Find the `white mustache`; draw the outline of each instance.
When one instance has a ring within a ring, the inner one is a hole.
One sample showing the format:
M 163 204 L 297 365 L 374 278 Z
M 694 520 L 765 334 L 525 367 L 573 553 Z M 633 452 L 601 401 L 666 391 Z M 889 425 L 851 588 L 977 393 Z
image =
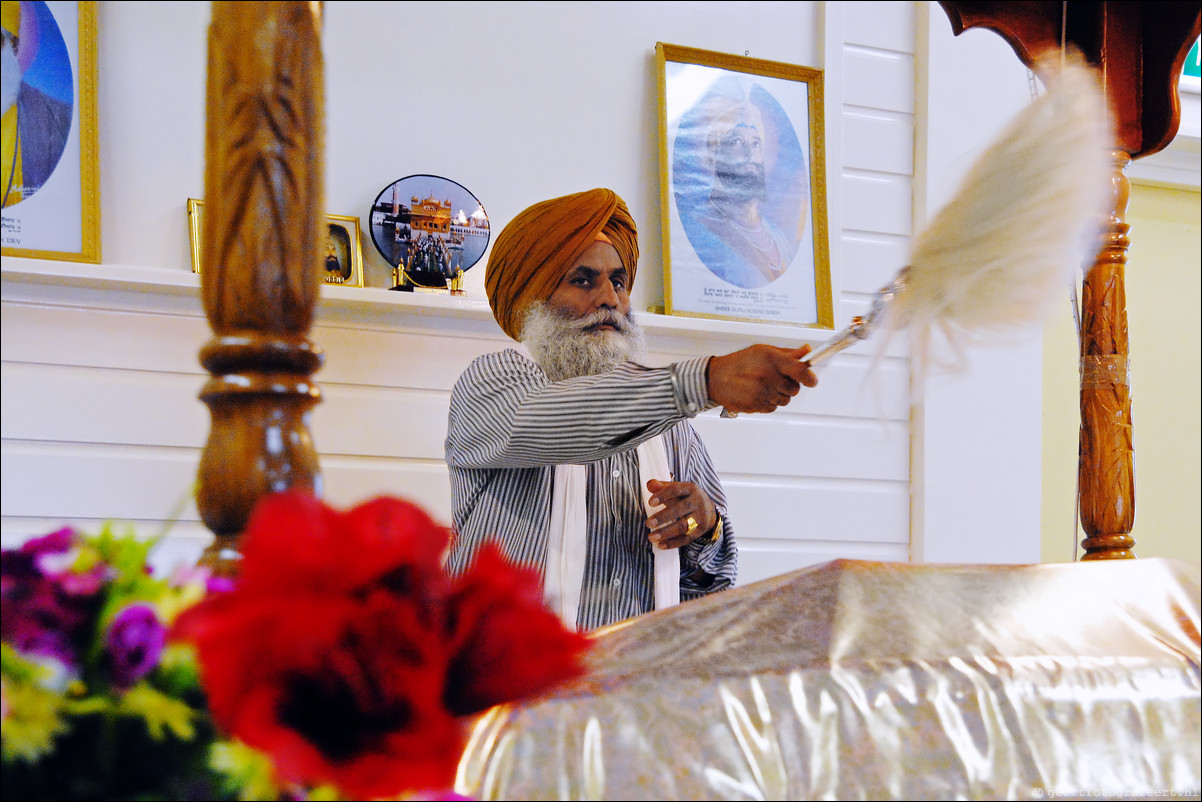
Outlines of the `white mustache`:
M 610 310 L 600 309 L 572 322 L 573 327 L 583 331 L 599 325 L 610 325 L 623 334 L 628 333 L 630 329 L 630 322 L 625 316 Z

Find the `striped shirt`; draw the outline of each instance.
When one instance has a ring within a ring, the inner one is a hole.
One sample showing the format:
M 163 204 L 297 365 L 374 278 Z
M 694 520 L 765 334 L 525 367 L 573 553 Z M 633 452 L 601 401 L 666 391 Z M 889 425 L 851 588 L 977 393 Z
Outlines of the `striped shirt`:
M 514 349 L 478 357 L 457 381 L 451 396 L 446 454 L 450 474 L 455 538 L 448 563 L 452 573 L 466 570 L 479 546 L 488 539 L 498 543 L 510 559 L 544 570 L 555 465 L 587 464 L 587 560 L 577 620 L 580 629 L 594 629 L 653 610 L 653 556 L 640 489 L 636 446 L 662 433 L 674 481 L 693 481 L 708 495 L 723 518 L 723 535 L 716 544 L 701 537 L 681 550 L 681 601 L 732 587 L 737 574 L 737 550 L 720 481 L 702 442 L 687 420 L 709 407 L 705 377 L 708 357 L 678 362 L 664 368 L 648 368 L 628 361 L 611 372 L 552 383 L 532 360 Z M 704 589 L 690 578 L 699 567 L 715 579 Z

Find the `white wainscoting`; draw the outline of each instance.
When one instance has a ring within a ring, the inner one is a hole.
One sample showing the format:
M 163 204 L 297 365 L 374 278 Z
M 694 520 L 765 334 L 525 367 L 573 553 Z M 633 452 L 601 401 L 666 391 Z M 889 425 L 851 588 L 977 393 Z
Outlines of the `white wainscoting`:
M 156 559 L 161 567 L 196 557 L 209 540 L 192 501 L 192 490 L 209 415 L 197 396 L 205 378 L 196 355 L 210 334 L 200 309 L 196 277 L 172 271 L 113 269 L 104 281 L 88 276 L 83 266 L 15 259 L 5 261 L 0 348 L 2 383 L 2 528 L 6 546 L 66 524 L 95 529 L 108 520 L 127 523 L 144 536 L 167 533 Z M 725 419 L 710 411 L 696 422 L 729 489 L 733 524 L 745 546 L 744 583 L 837 557 L 902 560 L 907 556 L 908 458 L 904 362 L 863 351 L 843 353 L 822 374 L 821 391 L 808 392 L 782 413 Z M 311 421 L 329 502 L 345 506 L 378 494 L 394 494 L 419 503 L 440 520 L 449 521 L 449 487 L 443 456 L 449 389 L 473 357 L 509 344 L 480 302 L 344 288 L 326 288 L 311 339 L 326 351 L 328 361 L 315 376 L 324 396 Z M 656 365 L 692 355 L 727 352 L 758 341 L 797 342 L 776 327 L 642 315 Z

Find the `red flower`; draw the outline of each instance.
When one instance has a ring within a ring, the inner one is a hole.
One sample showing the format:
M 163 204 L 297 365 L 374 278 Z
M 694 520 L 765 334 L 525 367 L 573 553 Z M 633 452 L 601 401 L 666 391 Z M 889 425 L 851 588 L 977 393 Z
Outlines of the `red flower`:
M 453 583 L 440 566 L 450 535 L 413 504 L 381 497 L 342 513 L 302 494 L 288 493 L 265 498 L 256 509 L 244 535 L 241 574 L 232 589 L 211 595 L 180 617 L 174 636 L 196 644 L 209 705 L 216 721 L 226 732 L 271 755 L 284 779 L 307 784 L 332 783 L 351 798 L 393 797 L 407 790 L 450 787 L 466 735 L 460 715 L 543 690 L 552 682 L 580 672 L 579 657 L 588 640 L 565 630 L 541 604 L 537 574 L 506 565 L 498 553 L 484 551 L 472 572 Z
M 450 666 L 445 695 L 447 708 L 458 715 L 475 713 L 502 702 L 526 697 L 583 672 L 579 659 L 590 642 L 586 636 L 565 629 L 559 619 L 543 603 L 539 575 L 535 571 L 511 566 L 498 548 L 489 543 L 480 549 L 471 571 L 457 580 L 451 602 L 451 641 L 455 649 Z

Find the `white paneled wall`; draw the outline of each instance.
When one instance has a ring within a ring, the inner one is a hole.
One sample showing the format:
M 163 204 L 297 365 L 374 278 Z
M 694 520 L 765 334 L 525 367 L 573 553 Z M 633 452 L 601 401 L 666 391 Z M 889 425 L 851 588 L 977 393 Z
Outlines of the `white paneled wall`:
M 194 558 L 208 540 L 189 495 L 209 420 L 197 395 L 205 377 L 195 355 L 209 334 L 197 300 L 194 276 L 126 293 L 119 276 L 84 287 L 63 288 L 59 275 L 30 260 L 14 260 L 5 272 L 0 350 L 3 387 L 3 525 L 6 544 L 68 523 L 95 529 L 108 519 L 127 522 L 146 535 L 169 531 L 159 564 Z M 744 548 L 744 582 L 839 557 L 905 560 L 908 541 L 905 363 L 891 357 L 872 370 L 869 356 L 841 356 L 822 376 L 821 392 L 808 392 L 782 413 L 725 420 L 710 411 L 696 422 L 728 487 L 734 523 Z M 326 288 L 313 338 L 327 353 L 327 364 L 315 375 L 324 396 L 313 415 L 312 430 L 321 458 L 327 500 L 344 506 L 382 493 L 417 501 L 439 519 L 449 521 L 449 489 L 443 454 L 449 391 L 459 372 L 474 356 L 509 345 L 481 303 L 342 288 Z M 642 315 L 656 365 L 699 354 L 730 351 L 764 339 L 786 342 L 774 327 Z
M 912 528 L 912 556 L 918 562 L 1037 563 L 1039 546 L 1041 474 L 1042 357 L 1041 330 L 1036 326 L 963 349 L 961 371 L 929 374 L 914 391 L 912 487 L 915 504 Z M 947 17 L 936 3 L 918 3 L 919 63 L 916 73 L 920 91 L 914 196 L 916 229 L 922 229 L 955 194 L 965 173 L 1014 115 L 1031 101 L 1027 72 L 1008 45 L 994 32 L 978 28 L 954 37 Z
M 742 551 L 745 576 L 761 577 L 840 557 L 904 562 L 909 556 L 909 429 L 908 364 L 901 342 L 876 341 L 840 354 L 821 373 L 819 390 L 801 397 L 785 411 L 755 422 L 745 431 L 731 432 L 728 490 L 748 516 Z M 836 326 L 846 325 L 854 315 L 867 315 L 873 296 L 904 264 L 910 226 L 913 125 L 913 7 L 907 3 L 829 4 L 826 10 L 826 70 L 837 77 L 828 82 L 828 114 L 839 115 L 828 128 L 840 133 L 835 151 L 842 161 L 829 167 L 827 180 L 838 181 L 838 206 L 831 213 L 840 295 L 836 300 Z M 702 434 L 712 440 L 714 427 L 705 427 Z M 795 526 L 780 526 L 781 519 L 797 521 Z
M 404 175 L 429 172 L 459 180 L 482 197 L 496 231 L 529 202 L 592 186 L 611 186 L 626 198 L 641 226 L 643 259 L 634 294 L 636 310 L 662 303 L 653 55 L 656 40 L 823 68 L 826 73 L 832 267 L 837 327 L 866 312 L 874 294 L 903 264 L 911 230 L 915 100 L 915 5 L 908 3 L 741 3 L 734 23 L 726 3 L 562 3 L 479 3 L 454 19 L 455 42 L 420 31 L 442 30 L 455 4 L 326 4 L 327 211 L 363 216 L 380 188 Z M 202 195 L 205 4 L 101 3 L 101 154 L 105 265 L 93 266 L 24 259 L 4 259 L 0 367 L 3 385 L 1 527 L 5 545 L 67 523 L 96 527 L 106 520 L 127 521 L 145 535 L 168 532 L 159 562 L 195 557 L 208 540 L 190 497 L 209 416 L 197 396 L 205 377 L 196 356 L 208 333 L 190 268 L 184 200 Z M 896 561 L 910 559 L 912 402 L 904 341 L 865 343 L 836 357 L 821 371 L 820 385 L 777 414 L 723 420 L 711 411 L 695 421 L 726 484 L 742 549 L 743 583 L 840 557 Z M 313 339 L 329 356 L 316 379 L 325 397 L 312 416 L 329 501 L 344 506 L 380 493 L 404 496 L 449 522 L 449 489 L 442 453 L 449 388 L 472 357 L 508 345 L 482 299 L 483 265 L 468 274 L 467 298 L 417 297 L 379 289 L 386 267 L 366 241 L 368 289 L 325 287 Z M 741 348 L 756 342 L 818 344 L 830 331 L 641 314 L 654 363 Z M 455 91 L 422 93 L 420 107 L 401 102 L 406 84 L 379 81 L 394 69 L 437 63 Z

